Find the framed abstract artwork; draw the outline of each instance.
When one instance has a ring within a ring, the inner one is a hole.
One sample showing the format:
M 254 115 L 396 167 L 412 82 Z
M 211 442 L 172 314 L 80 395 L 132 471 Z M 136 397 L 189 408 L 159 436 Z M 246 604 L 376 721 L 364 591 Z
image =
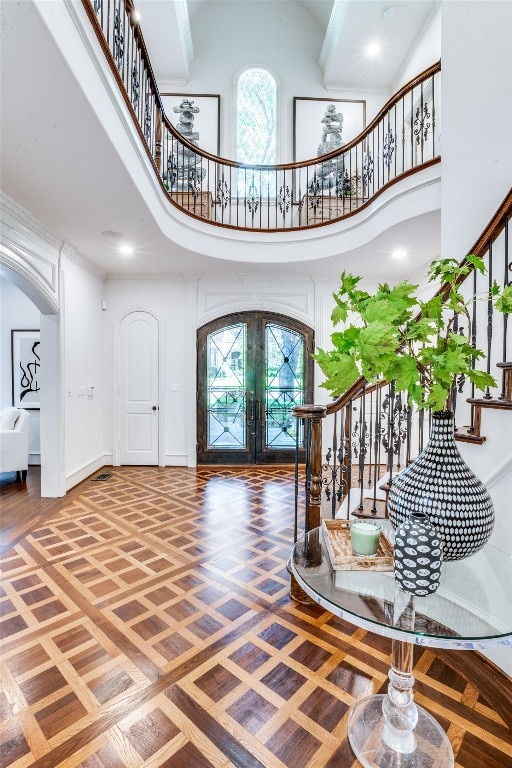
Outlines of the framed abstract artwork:
M 11 330 L 12 398 L 13 406 L 29 410 L 40 409 L 41 358 L 40 339 L 40 330 Z
M 175 107 L 179 109 L 184 99 L 193 102 L 193 108 L 199 111 L 193 113 L 193 130 L 199 134 L 197 145 L 211 154 L 218 156 L 220 152 L 220 95 L 176 93 L 161 93 L 165 114 L 168 120 L 176 127 L 180 117 L 180 112 L 174 112 Z

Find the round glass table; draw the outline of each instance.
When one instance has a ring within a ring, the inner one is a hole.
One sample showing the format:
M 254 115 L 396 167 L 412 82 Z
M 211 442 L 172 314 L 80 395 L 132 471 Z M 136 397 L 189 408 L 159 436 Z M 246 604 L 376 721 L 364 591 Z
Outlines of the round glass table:
M 443 563 L 440 587 L 436 593 L 425 597 L 414 597 L 396 588 L 393 572 L 361 570 L 333 570 L 320 527 L 302 536 L 296 543 L 291 560 L 291 569 L 300 587 L 316 602 L 335 615 L 368 630 L 392 639 L 392 657 L 387 694 L 364 697 L 353 705 L 349 715 L 348 736 L 352 749 L 364 768 L 448 768 L 454 765 L 453 751 L 445 732 L 432 716 L 414 703 L 413 645 L 458 649 L 483 649 L 498 645 L 512 646 L 512 558 L 489 544 L 473 556 L 461 561 Z M 393 540 L 392 524 L 385 521 L 385 533 Z

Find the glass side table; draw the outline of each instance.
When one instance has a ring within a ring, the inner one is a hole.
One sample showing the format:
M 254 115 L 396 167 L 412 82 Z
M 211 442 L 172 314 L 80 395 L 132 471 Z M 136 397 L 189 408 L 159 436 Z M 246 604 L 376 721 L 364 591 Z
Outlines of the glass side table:
M 348 736 L 354 753 L 365 768 L 453 768 L 454 758 L 449 739 L 435 718 L 413 702 L 413 645 L 457 649 L 483 649 L 498 645 L 512 646 L 512 558 L 489 544 L 474 556 L 461 561 L 444 563 L 440 587 L 435 594 L 424 597 L 413 597 L 396 588 L 393 572 L 357 571 L 333 571 L 320 527 L 300 537 L 294 548 L 291 563 L 292 571 L 302 589 L 315 601 L 335 615 L 367 630 L 392 638 L 392 660 L 387 694 L 364 697 L 353 705 L 349 715 Z M 393 538 L 391 525 L 387 521 L 387 534 Z M 320 549 L 322 562 L 317 564 Z

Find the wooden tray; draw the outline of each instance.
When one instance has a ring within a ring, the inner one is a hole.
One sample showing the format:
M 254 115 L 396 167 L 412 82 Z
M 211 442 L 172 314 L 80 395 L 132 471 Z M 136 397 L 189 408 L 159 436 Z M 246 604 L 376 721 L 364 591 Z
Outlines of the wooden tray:
M 353 555 L 350 534 L 350 523 L 346 520 L 329 520 L 323 519 L 322 526 L 326 547 L 330 558 L 333 570 L 360 570 L 393 571 L 393 546 L 382 531 L 380 537 L 376 556 L 370 557 Z

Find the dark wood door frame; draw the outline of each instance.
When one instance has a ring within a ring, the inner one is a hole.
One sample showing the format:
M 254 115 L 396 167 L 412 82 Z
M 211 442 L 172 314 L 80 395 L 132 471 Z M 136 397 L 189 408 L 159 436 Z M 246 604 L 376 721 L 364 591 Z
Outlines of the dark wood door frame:
M 304 394 L 305 402 L 313 402 L 314 366 L 311 354 L 314 350 L 314 330 L 295 319 L 279 313 L 256 311 L 227 314 L 199 328 L 197 332 L 197 459 L 199 464 L 255 464 L 294 463 L 295 450 L 265 448 L 265 417 L 264 408 L 265 376 L 265 328 L 268 323 L 275 323 L 302 335 L 304 339 Z M 248 357 L 246 387 L 247 398 L 246 409 L 246 425 L 247 445 L 246 449 L 208 449 L 207 372 L 207 339 L 210 334 L 225 327 L 240 324 L 247 324 L 247 337 L 246 344 Z M 300 448 L 300 459 L 304 460 L 304 450 Z

